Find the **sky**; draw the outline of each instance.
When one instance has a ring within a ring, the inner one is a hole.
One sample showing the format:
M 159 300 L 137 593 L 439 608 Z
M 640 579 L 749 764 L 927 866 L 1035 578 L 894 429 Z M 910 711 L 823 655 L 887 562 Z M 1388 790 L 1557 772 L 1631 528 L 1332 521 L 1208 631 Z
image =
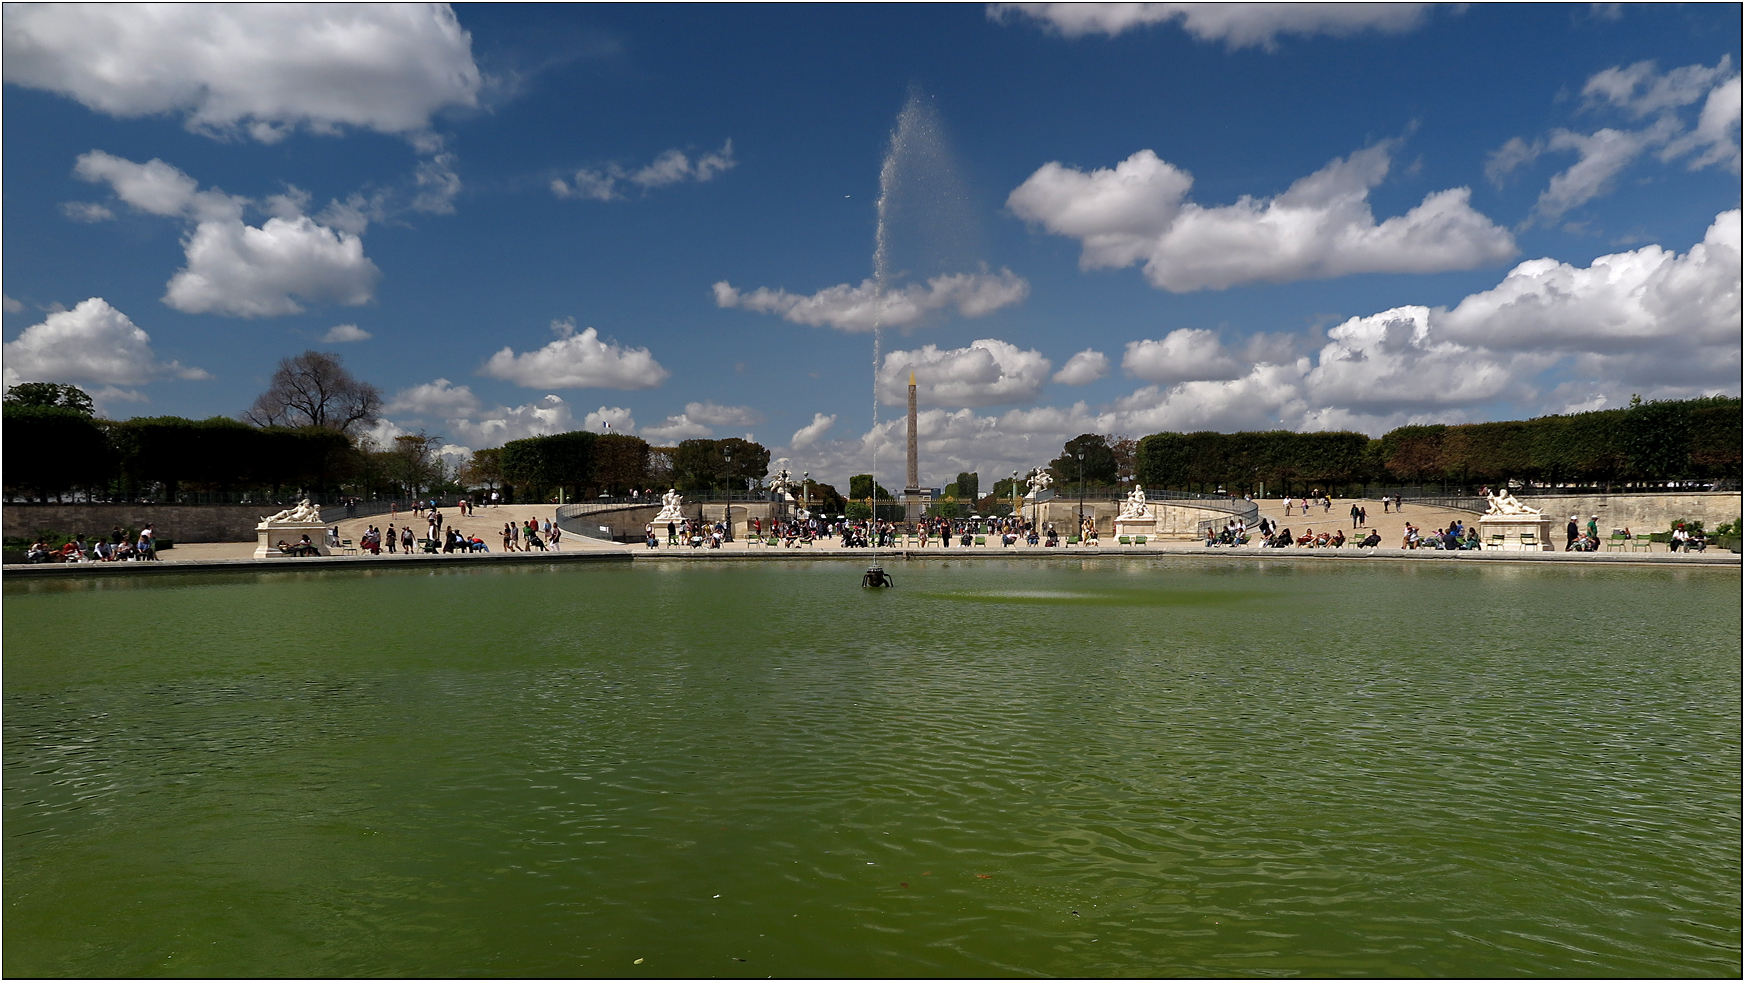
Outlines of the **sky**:
M 519 437 L 578 429 L 634 433 L 662 446 L 693 437 L 751 437 L 789 467 L 846 488 L 848 474 L 875 470 L 887 487 L 903 486 L 903 384 L 918 378 L 921 484 L 938 488 L 966 469 L 992 479 L 1046 464 L 1075 435 L 1264 429 L 1385 431 L 1404 424 L 1510 419 L 1741 390 L 1741 6 L 1731 5 L 1151 4 L 939 5 L 5 6 L 3 12 L 4 380 L 78 383 L 109 417 L 240 415 L 266 386 L 279 360 L 311 348 L 334 352 L 386 397 L 375 440 L 421 431 L 440 438 L 451 460 Z

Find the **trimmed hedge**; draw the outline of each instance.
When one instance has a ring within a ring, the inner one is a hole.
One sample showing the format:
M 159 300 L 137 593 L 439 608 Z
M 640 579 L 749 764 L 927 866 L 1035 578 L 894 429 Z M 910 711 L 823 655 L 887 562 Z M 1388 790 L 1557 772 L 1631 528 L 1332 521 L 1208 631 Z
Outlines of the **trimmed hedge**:
M 1717 396 L 1689 400 L 1635 401 L 1627 408 L 1513 421 L 1450 425 L 1410 425 L 1392 430 L 1374 441 L 1359 433 L 1301 433 L 1278 431 L 1223 434 L 1214 432 L 1153 434 L 1139 441 L 1137 479 L 1148 486 L 1184 489 L 1222 485 L 1234 491 L 1252 489 L 1262 482 L 1279 489 L 1373 482 L 1485 484 L 1502 485 L 1509 480 L 1588 483 L 1673 480 L 1739 476 L 1741 472 L 1742 399 Z

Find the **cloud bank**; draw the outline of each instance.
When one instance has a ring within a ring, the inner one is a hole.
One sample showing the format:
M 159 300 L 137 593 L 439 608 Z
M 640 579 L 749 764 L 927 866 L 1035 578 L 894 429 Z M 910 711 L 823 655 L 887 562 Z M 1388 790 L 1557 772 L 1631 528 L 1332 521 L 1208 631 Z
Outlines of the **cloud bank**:
M 1144 149 L 1114 167 L 1085 172 L 1053 161 L 1040 168 L 1010 194 L 1007 203 L 1015 214 L 1050 231 L 1082 242 L 1081 268 L 1124 268 L 1140 262 L 1150 284 L 1172 292 L 1221 289 L 1240 284 L 1329 278 L 1361 273 L 1423 273 L 1468 269 L 1506 261 L 1517 253 L 1512 235 L 1470 207 L 1467 187 L 1434 192 L 1408 213 L 1377 223 L 1369 204 L 1369 191 L 1388 174 L 1392 144 L 1384 142 L 1335 160 L 1271 199 L 1244 198 L 1229 206 L 1204 207 L 1186 199 L 1193 177 Z
M 856 285 L 840 284 L 808 296 L 777 289 L 761 288 L 744 294 L 724 280 L 712 285 L 717 306 L 779 315 L 790 322 L 814 326 L 827 326 L 848 332 L 871 332 L 875 326 L 906 327 L 917 325 L 936 312 L 955 310 L 961 317 L 978 318 L 1023 301 L 1030 291 L 1028 282 L 1004 268 L 997 274 L 984 273 L 941 275 L 925 282 L 881 292 L 871 278 Z
M 988 16 L 997 22 L 1028 17 L 1069 38 L 1101 33 L 1112 37 L 1133 29 L 1167 23 L 1175 24 L 1202 42 L 1223 42 L 1232 50 L 1253 46 L 1274 51 L 1280 35 L 1345 37 L 1368 31 L 1403 33 L 1423 25 L 1433 4 L 1421 3 L 1171 3 L 1149 2 L 1125 3 L 996 3 L 987 5 Z
M 589 327 L 577 334 L 573 318 L 551 322 L 551 328 L 558 338 L 537 350 L 517 355 L 508 345 L 496 353 L 479 369 L 481 374 L 531 388 L 604 388 L 630 390 L 656 387 L 671 374 L 655 360 L 647 348 L 629 348 L 601 340 L 595 328 Z
M 369 302 L 380 277 L 379 268 L 365 255 L 359 234 L 326 226 L 300 213 L 306 197 L 295 193 L 270 197 L 264 204 L 274 215 L 257 227 L 243 221 L 244 208 L 257 206 L 252 200 L 213 189 L 202 190 L 191 176 L 157 158 L 141 164 L 94 149 L 76 159 L 74 174 L 83 180 L 109 185 L 119 200 L 138 212 L 188 221 L 193 226 L 183 238 L 186 265 L 169 279 L 163 302 L 184 313 L 215 313 L 251 318 L 302 313 L 306 302 L 358 305 Z
M 1057 456 L 1062 442 L 1081 433 L 1143 435 L 1164 430 L 1357 429 L 1376 435 L 1401 424 L 1494 418 L 1501 404 L 1509 414 L 1537 414 L 1622 405 L 1633 392 L 1655 399 L 1740 390 L 1741 212 L 1720 213 L 1701 241 L 1682 254 L 1656 245 L 1598 257 L 1585 267 L 1542 258 L 1519 263 L 1493 287 L 1467 296 L 1451 307 L 1407 305 L 1344 320 L 1309 355 L 1297 356 L 1278 338 L 1260 335 L 1233 349 L 1211 331 L 1181 328 L 1160 339 L 1129 342 L 1122 368 L 1148 384 L 1100 408 L 1087 405 L 1020 407 L 990 416 L 968 409 L 931 408 L 918 413 L 919 451 L 928 483 L 941 483 L 962 469 L 996 475 L 1037 466 Z M 813 474 L 844 476 L 866 470 L 876 450 L 882 462 L 902 461 L 905 422 L 898 417 L 854 439 L 795 441 L 789 453 Z
M 446 4 L 239 4 L 233 5 L 47 4 L 8 7 L 0 42 L 6 82 L 65 95 L 95 111 L 122 118 L 178 113 L 189 130 L 219 137 L 241 134 L 272 144 L 298 128 L 333 134 L 349 127 L 401 135 L 427 130 L 435 113 L 447 107 L 475 107 L 483 79 L 471 56 L 471 40 Z
M 16 340 L 4 344 L 4 384 L 9 386 L 28 381 L 136 385 L 162 378 L 205 379 L 212 377 L 202 369 L 182 366 L 178 361 L 159 362 L 150 344 L 150 336 L 126 315 L 101 298 L 93 297 L 77 304 L 74 308 L 49 314 L 44 321 L 26 328 Z

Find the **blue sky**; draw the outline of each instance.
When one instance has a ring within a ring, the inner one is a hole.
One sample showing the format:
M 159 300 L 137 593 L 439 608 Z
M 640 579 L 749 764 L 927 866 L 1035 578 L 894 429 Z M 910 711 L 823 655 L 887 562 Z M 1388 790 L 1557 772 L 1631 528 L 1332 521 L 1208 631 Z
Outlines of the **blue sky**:
M 311 347 L 333 350 L 389 398 L 379 438 L 423 428 L 461 453 L 525 435 L 611 424 L 663 444 L 690 436 L 747 436 L 835 483 L 872 465 L 901 485 L 900 381 L 912 369 L 921 383 L 923 484 L 1044 465 L 1075 434 L 1259 428 L 1386 430 L 1406 422 L 1487 420 L 1740 389 L 1740 8 L 1736 6 L 1152 6 L 488 6 L 289 10 L 5 7 L 5 377 L 83 384 L 111 416 L 236 414 L 247 408 L 281 358 Z M 882 163 L 909 106 L 889 209 L 889 276 L 872 283 Z M 879 322 L 885 399 L 874 430 L 873 323 Z

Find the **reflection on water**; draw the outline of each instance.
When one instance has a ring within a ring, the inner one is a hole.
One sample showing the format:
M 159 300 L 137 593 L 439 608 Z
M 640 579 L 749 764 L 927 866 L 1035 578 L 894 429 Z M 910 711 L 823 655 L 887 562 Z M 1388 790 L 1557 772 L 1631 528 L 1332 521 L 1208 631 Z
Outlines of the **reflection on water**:
M 12 975 L 1724 975 L 1740 973 L 1740 578 L 1738 572 L 1377 565 L 1289 570 L 1285 564 L 1104 560 L 1062 564 L 900 562 L 897 591 L 862 592 L 858 564 L 691 564 L 622 568 L 205 577 L 5 586 L 5 972 Z

